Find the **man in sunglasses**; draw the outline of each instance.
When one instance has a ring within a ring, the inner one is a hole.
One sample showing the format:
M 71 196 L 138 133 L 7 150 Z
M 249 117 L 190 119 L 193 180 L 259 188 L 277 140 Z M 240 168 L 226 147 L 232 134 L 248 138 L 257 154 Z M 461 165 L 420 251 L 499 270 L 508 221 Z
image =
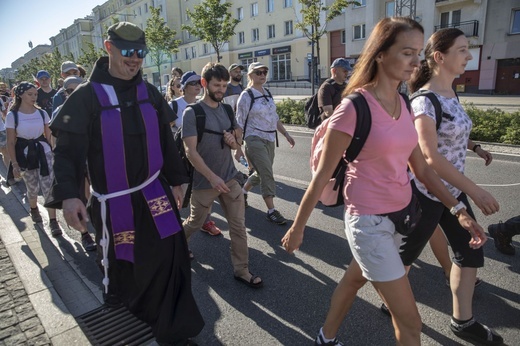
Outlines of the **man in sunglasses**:
M 98 254 L 102 253 L 101 268 L 105 276 L 103 280 L 105 304 L 112 306 L 122 303 L 139 318 L 149 324 L 159 345 L 191 345 L 189 338 L 198 335 L 204 324 L 191 291 L 191 272 L 187 245 L 178 210 L 182 202 L 181 184 L 189 181 L 171 134 L 170 123 L 175 120 L 175 115 L 158 90 L 142 78 L 141 68 L 147 49 L 144 32 L 137 26 L 128 22 L 120 22 L 109 27 L 104 45 L 108 55 L 97 60 L 88 82 L 82 84 L 71 94 L 51 124 L 52 133 L 57 137 L 55 151 L 55 178 L 50 205 L 63 208 L 64 217 L 69 225 L 79 230 L 85 229 L 87 220 L 91 221 L 96 231 Z M 83 174 L 87 164 L 92 194 L 88 206 L 88 213 L 80 198 L 79 188 Z

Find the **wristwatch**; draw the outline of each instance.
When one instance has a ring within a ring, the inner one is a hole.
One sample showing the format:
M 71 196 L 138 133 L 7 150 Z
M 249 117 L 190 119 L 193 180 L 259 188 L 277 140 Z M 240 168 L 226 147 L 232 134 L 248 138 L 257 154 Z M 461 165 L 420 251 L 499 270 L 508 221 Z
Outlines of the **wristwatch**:
M 450 213 L 455 216 L 458 216 L 460 212 L 462 209 L 466 209 L 466 205 L 461 201 L 459 201 L 459 203 L 450 209 Z

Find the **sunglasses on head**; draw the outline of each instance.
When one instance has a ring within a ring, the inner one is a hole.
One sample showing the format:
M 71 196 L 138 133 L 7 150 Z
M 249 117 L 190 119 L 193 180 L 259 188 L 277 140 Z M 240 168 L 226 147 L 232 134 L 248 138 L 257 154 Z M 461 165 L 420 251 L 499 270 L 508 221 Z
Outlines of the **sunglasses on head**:
M 190 86 L 194 86 L 201 85 L 201 84 L 200 80 L 196 81 L 192 81 L 187 83 L 186 84 Z
M 266 70 L 255 70 L 254 73 L 258 76 L 265 75 L 265 77 L 268 73 L 268 71 Z
M 120 51 L 122 56 L 130 58 L 131 57 L 135 54 L 133 53 L 137 53 L 137 57 L 141 59 L 145 58 L 148 52 L 146 49 L 121 49 Z

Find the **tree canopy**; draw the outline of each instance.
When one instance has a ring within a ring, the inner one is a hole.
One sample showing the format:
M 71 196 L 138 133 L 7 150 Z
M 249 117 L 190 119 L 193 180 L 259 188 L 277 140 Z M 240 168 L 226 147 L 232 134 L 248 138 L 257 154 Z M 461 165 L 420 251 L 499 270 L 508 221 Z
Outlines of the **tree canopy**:
M 206 42 L 210 43 L 214 49 L 217 55 L 217 61 L 220 62 L 220 53 L 225 43 L 235 34 L 234 30 L 240 21 L 232 16 L 229 10 L 232 4 L 228 2 L 222 2 L 219 0 L 205 0 L 199 5 L 194 5 L 194 11 L 187 10 L 187 14 L 193 25 L 182 25 L 182 29 Z

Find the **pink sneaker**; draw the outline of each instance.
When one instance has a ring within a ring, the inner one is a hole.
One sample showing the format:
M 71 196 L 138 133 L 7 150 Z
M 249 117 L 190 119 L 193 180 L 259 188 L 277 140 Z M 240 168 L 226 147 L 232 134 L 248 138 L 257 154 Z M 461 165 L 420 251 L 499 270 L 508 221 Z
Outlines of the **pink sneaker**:
M 216 226 L 214 221 L 208 221 L 203 225 L 201 230 L 204 232 L 205 232 L 212 236 L 217 236 L 221 234 L 221 230 Z

